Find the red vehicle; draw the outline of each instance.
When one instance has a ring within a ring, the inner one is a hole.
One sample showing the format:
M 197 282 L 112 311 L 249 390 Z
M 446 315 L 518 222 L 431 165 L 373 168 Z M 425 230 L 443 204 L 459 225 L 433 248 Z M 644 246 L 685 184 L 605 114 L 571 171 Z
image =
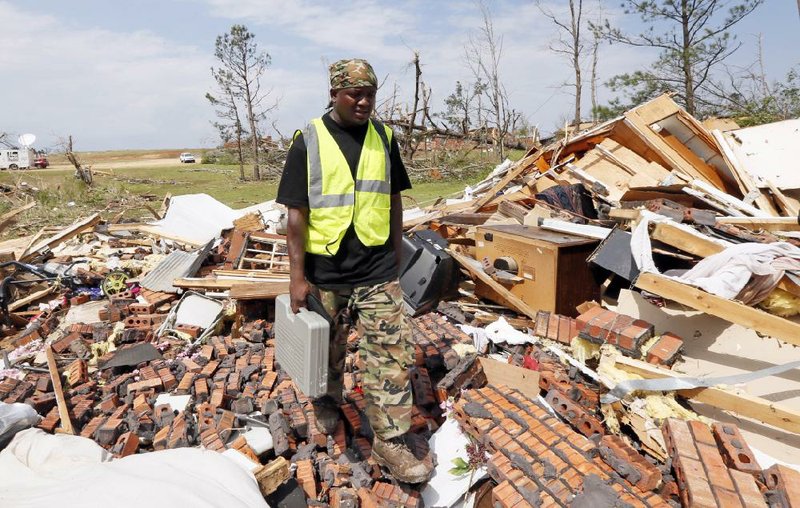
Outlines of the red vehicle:
M 46 168 L 49 166 L 49 162 L 46 156 L 44 155 L 36 155 L 38 156 L 34 159 L 33 166 L 35 168 L 42 168 L 40 169 Z

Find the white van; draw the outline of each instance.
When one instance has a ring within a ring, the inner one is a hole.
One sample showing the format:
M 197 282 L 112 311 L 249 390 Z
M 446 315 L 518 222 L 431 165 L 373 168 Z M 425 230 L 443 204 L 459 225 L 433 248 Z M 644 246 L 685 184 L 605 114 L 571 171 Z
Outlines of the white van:
M 23 148 L 19 149 L 0 149 L 0 170 L 4 170 L 9 169 L 13 170 L 20 169 L 27 169 L 31 168 L 36 157 L 35 152 L 29 148 Z

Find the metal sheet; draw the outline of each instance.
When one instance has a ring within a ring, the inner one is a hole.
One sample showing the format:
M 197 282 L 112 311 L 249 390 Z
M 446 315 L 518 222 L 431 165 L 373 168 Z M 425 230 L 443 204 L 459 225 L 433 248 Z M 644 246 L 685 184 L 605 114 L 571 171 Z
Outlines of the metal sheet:
M 142 278 L 140 283 L 142 287 L 155 291 L 159 291 L 172 293 L 176 293 L 180 290 L 171 284 L 176 278 L 191 277 L 196 273 L 206 256 L 211 244 L 210 242 L 203 248 L 197 251 L 187 252 L 177 250 L 172 252 Z

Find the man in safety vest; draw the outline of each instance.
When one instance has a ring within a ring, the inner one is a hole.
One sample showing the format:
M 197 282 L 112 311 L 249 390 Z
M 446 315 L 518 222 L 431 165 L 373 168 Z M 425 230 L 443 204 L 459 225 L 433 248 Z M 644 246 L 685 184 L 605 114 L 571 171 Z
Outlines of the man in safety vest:
M 357 320 L 360 338 L 359 355 L 363 365 L 361 383 L 366 401 L 366 412 L 374 434 L 372 457 L 400 481 L 414 483 L 426 482 L 431 473 L 431 461 L 414 455 L 407 442 L 413 400 L 408 370 L 413 358 L 410 331 L 403 310 L 403 296 L 398 277 L 402 227 L 402 206 L 400 192 L 411 186 L 391 129 L 371 118 L 375 103 L 377 80 L 370 63 L 360 59 L 338 61 L 330 66 L 330 111 L 295 133 L 279 187 L 277 201 L 288 207 L 287 239 L 290 259 L 290 295 L 293 312 L 305 306 L 310 294 L 316 295 L 333 321 L 329 355 L 328 395 L 313 401 L 316 423 L 321 433 L 332 434 L 339 422 L 339 406 L 342 401 L 343 375 L 350 325 Z

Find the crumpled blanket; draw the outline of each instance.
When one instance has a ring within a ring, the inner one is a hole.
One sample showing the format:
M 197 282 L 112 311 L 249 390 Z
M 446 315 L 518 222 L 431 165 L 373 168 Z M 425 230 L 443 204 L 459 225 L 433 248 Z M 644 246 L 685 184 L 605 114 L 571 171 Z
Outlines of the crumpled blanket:
M 730 244 L 722 251 L 700 261 L 695 267 L 674 279 L 727 299 L 736 299 L 747 305 L 754 305 L 765 299 L 779 283 L 786 271 L 800 271 L 800 248 L 786 242 L 777 242 L 769 244 L 752 243 Z M 648 223 L 670 220 L 644 210 L 641 222 L 633 232 L 631 245 L 632 253 L 637 266 L 643 272 L 660 273 L 653 262 L 648 229 Z

